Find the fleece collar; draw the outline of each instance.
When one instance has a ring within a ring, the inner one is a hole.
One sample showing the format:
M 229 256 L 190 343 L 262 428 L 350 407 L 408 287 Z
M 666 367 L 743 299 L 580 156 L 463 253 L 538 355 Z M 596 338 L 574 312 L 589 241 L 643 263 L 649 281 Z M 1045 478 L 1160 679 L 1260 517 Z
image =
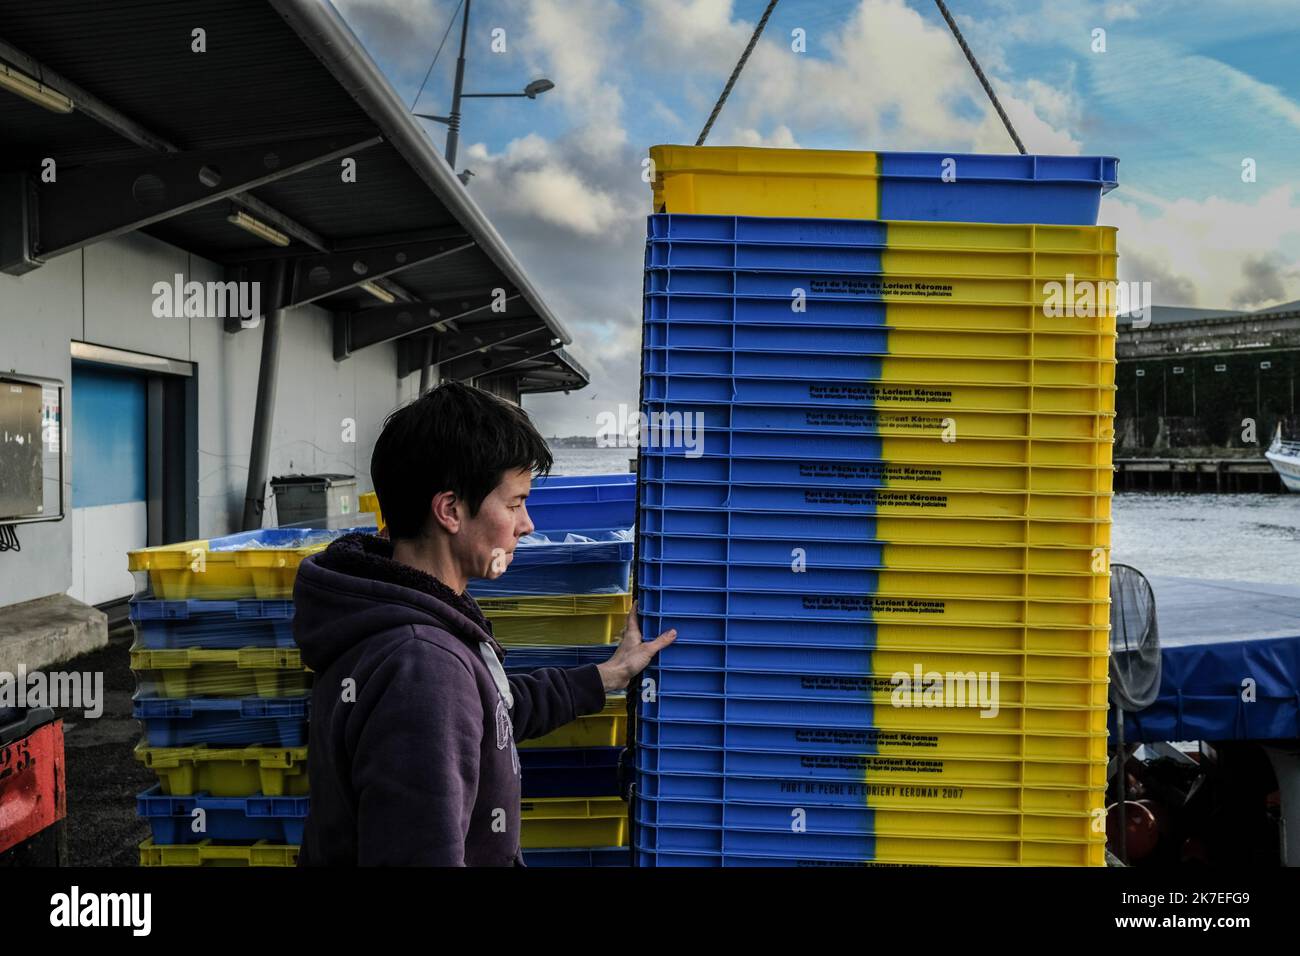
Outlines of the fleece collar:
M 354 532 L 336 540 L 317 558 L 317 563 L 327 570 L 395 585 L 424 593 L 448 605 L 478 625 L 488 636 L 486 643 L 500 660 L 504 660 L 505 650 L 495 639 L 490 622 L 470 595 L 457 593 L 440 580 L 418 569 L 394 560 L 392 543 L 386 539 L 362 532 Z

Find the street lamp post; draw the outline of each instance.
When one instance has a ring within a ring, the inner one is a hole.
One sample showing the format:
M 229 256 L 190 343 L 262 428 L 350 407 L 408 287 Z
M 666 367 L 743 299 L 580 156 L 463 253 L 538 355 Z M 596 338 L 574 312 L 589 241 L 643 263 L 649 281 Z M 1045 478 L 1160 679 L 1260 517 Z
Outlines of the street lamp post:
M 466 59 L 465 60 L 471 0 L 465 0 L 459 54 L 457 61 L 451 111 L 447 116 L 419 113 L 413 115 L 445 124 L 448 128 L 445 151 L 446 161 L 455 170 L 458 149 L 461 117 L 461 102 L 463 98 L 510 98 L 525 97 L 534 100 L 538 94 L 554 89 L 554 83 L 547 78 L 540 78 L 529 83 L 521 93 L 463 93 L 463 87 Z

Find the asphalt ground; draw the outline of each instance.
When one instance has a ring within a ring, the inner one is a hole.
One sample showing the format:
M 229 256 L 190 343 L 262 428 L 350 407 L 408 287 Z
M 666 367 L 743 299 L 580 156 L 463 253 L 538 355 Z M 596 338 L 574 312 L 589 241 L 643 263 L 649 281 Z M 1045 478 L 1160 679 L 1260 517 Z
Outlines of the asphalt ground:
M 66 783 L 68 864 L 74 866 L 138 866 L 138 845 L 150 835 L 147 823 L 136 816 L 136 796 L 157 782 L 155 775 L 134 758 L 132 751 L 141 738 L 141 724 L 130 716 L 135 682 L 129 664 L 129 650 L 134 636 L 128 623 L 110 630 L 108 645 L 50 669 L 71 672 L 103 672 L 103 714 L 93 719 L 85 717 L 82 710 L 62 708 L 56 711 L 64 719 Z

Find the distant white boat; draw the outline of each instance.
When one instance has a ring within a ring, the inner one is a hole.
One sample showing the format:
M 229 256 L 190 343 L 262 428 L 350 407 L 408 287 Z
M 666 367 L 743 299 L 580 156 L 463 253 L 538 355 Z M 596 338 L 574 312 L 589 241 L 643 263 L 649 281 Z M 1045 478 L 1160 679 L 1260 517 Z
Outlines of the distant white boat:
M 1280 424 L 1265 455 L 1277 473 L 1286 488 L 1295 492 L 1300 492 L 1300 441 L 1282 441 L 1281 430 Z

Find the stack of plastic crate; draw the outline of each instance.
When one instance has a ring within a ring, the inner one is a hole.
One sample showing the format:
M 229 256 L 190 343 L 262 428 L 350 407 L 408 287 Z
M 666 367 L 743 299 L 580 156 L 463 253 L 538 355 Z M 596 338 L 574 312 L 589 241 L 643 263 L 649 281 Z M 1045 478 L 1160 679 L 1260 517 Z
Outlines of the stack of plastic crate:
M 307 736 L 310 679 L 291 636 L 292 590 L 299 562 L 343 532 L 268 529 L 209 540 L 199 540 L 130 552 L 129 566 L 136 576 L 136 592 L 129 611 L 136 632 L 130 660 L 138 681 L 133 710 L 145 730 L 134 755 L 158 774 L 158 783 L 137 797 L 138 813 L 150 823 L 153 835 L 139 847 L 142 866 L 294 866 L 308 809 Z
M 971 156 L 656 146 L 655 213 L 647 223 L 642 389 L 649 441 L 642 447 L 638 595 L 646 634 L 677 627 L 679 639 L 660 655 L 637 709 L 636 852 L 640 865 L 1099 865 L 1103 862 L 1109 535 L 1114 396 L 1115 230 L 1094 225 L 1101 193 L 1115 182 L 1115 160 L 1097 157 Z
M 519 543 L 507 572 L 496 580 L 471 582 L 470 589 L 492 623 L 495 637 L 506 647 L 506 671 L 518 674 L 544 667 L 573 667 L 608 660 L 631 606 L 630 577 L 635 499 L 635 475 L 609 475 L 551 477 L 535 482 L 526 507 L 537 530 Z M 582 717 L 545 737 L 520 743 L 523 824 L 521 838 L 527 864 L 534 866 L 624 866 L 629 865 L 627 805 L 619 793 L 619 758 L 626 744 L 627 703 L 625 694 L 610 694 L 603 712 Z

